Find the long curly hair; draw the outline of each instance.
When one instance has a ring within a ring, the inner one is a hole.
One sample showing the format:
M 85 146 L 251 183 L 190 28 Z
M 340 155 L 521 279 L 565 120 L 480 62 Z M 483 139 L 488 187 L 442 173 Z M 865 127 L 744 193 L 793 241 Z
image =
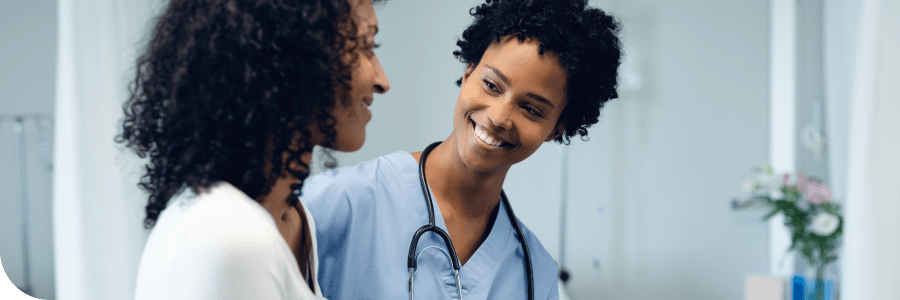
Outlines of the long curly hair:
M 136 75 L 130 87 L 130 97 L 124 105 L 125 118 L 116 141 L 135 151 L 140 158 L 150 157 L 138 186 L 149 193 L 144 228 L 151 228 L 170 199 L 186 187 L 198 193 L 219 181 L 229 182 L 255 200 L 269 193 L 277 178 L 288 173 L 302 182 L 309 174 L 309 166 L 301 160 L 301 155 L 312 150 L 315 145 L 331 146 L 335 138 L 335 120 L 330 113 L 337 99 L 345 99 L 356 57 L 358 45 L 351 5 L 348 0 L 172 0 L 156 20 L 148 45 L 137 61 Z M 295 197 L 287 200 L 294 204 Z
M 587 128 L 598 122 L 600 111 L 606 102 L 617 97 L 618 68 L 621 62 L 622 46 L 618 36 L 621 26 L 615 18 L 599 9 L 589 7 L 586 0 L 487 0 L 485 3 L 470 10 L 470 14 L 475 17 L 474 21 L 463 33 L 457 43 L 459 50 L 453 52 L 457 59 L 468 65 L 477 66 L 487 48 L 492 44 L 509 35 L 515 35 L 520 41 L 533 36 L 540 42 L 539 54 L 549 51 L 558 54 L 561 63 L 567 71 L 567 94 L 568 102 L 558 121 L 566 126 L 565 132 L 555 141 L 568 145 L 572 136 L 578 135 L 585 139 L 587 135 Z M 463 82 L 459 79 L 457 85 Z

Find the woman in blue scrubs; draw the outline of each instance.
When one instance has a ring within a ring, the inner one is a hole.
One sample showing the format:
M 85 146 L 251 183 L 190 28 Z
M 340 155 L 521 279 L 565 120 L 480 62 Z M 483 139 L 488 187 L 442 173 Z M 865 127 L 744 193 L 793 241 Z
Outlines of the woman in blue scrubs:
M 527 158 L 546 142 L 554 141 L 567 144 L 574 135 L 587 136 L 587 128 L 598 121 L 599 112 L 604 103 L 616 97 L 617 71 L 621 57 L 621 45 L 617 36 L 620 26 L 615 19 L 599 9 L 587 7 L 585 0 L 554 0 L 510 1 L 489 1 L 471 11 L 475 19 L 457 43 L 461 48 L 453 53 L 468 66 L 458 83 L 461 87 L 454 112 L 453 132 L 426 157 L 425 175 L 433 197 L 436 225 L 449 233 L 461 265 L 459 279 L 463 298 L 476 299 L 526 299 L 527 289 L 523 250 L 509 221 L 506 207 L 500 204 L 501 188 L 511 166 Z M 418 167 L 423 152 L 410 153 L 401 151 L 350 167 L 330 171 L 309 179 L 303 192 L 302 200 L 316 220 L 321 269 L 319 276 L 324 296 L 333 299 L 409 299 L 409 282 L 407 255 L 411 240 L 417 229 L 429 222 L 425 197 L 421 187 Z M 418 241 L 416 253 L 420 253 L 414 284 L 417 299 L 458 299 L 457 282 L 445 252 L 430 247 L 446 248 L 444 241 L 435 234 L 427 233 Z M 533 234 L 519 222 L 530 249 L 535 299 L 558 299 L 557 264 Z

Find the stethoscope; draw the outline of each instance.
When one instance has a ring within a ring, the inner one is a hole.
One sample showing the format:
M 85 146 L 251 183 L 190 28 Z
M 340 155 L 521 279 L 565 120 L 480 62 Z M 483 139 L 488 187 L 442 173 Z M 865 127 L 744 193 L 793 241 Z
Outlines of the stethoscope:
M 448 251 L 436 246 L 430 246 L 423 249 L 419 253 L 430 248 L 435 248 L 441 250 L 448 258 L 451 262 L 456 281 L 456 285 L 460 299 L 462 299 L 462 294 L 459 275 L 460 263 L 452 242 L 447 232 L 435 225 L 435 218 L 432 197 L 425 175 L 425 164 L 427 157 L 431 151 L 441 143 L 440 141 L 431 144 L 425 149 L 421 155 L 419 163 L 419 174 L 421 186 L 424 194 L 429 214 L 429 223 L 419 228 L 413 236 L 408 256 L 408 266 L 410 274 L 409 283 L 410 300 L 414 299 L 414 283 L 413 279 L 417 269 L 417 264 L 418 254 L 416 254 L 416 250 L 419 238 L 425 233 L 430 231 L 435 233 L 443 239 Z M 534 291 L 533 274 L 529 249 L 507 197 L 501 188 L 501 199 L 514 230 L 523 249 L 528 291 L 527 289 L 528 300 L 534 300 Z

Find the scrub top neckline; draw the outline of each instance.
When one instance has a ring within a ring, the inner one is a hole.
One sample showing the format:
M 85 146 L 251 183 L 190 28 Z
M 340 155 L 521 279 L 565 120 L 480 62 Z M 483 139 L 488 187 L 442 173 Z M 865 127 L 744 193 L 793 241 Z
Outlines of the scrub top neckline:
M 513 232 L 505 206 L 500 200 L 498 213 L 494 221 L 488 236 L 476 250 L 466 264 L 460 266 L 460 281 L 464 295 L 477 286 L 484 274 L 489 274 L 491 270 L 499 266 L 498 260 L 510 244 L 510 240 L 515 241 L 512 232 Z M 430 190 L 430 184 L 428 188 L 432 196 L 432 202 L 435 212 L 435 225 L 449 233 L 439 206 L 436 202 L 434 193 Z M 405 156 L 409 158 L 414 169 L 415 174 L 418 174 L 418 162 L 410 153 Z M 444 278 L 445 285 L 449 284 L 453 286 L 453 294 L 456 294 L 455 279 L 450 276 Z M 419 201 L 425 201 L 425 194 L 420 194 Z M 421 186 L 416 176 L 417 186 Z

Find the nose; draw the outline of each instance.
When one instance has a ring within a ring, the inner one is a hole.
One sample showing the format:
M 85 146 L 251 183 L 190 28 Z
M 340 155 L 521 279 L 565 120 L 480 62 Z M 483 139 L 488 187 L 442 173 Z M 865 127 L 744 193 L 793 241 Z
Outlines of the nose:
M 512 121 L 511 116 L 516 106 L 513 101 L 507 100 L 502 103 L 498 103 L 488 110 L 487 116 L 491 123 L 494 126 L 508 130 L 512 127 Z
M 382 94 L 386 93 L 390 88 L 390 84 L 388 79 L 377 57 L 378 56 L 373 56 L 373 64 L 375 72 L 374 88 L 377 93 Z

